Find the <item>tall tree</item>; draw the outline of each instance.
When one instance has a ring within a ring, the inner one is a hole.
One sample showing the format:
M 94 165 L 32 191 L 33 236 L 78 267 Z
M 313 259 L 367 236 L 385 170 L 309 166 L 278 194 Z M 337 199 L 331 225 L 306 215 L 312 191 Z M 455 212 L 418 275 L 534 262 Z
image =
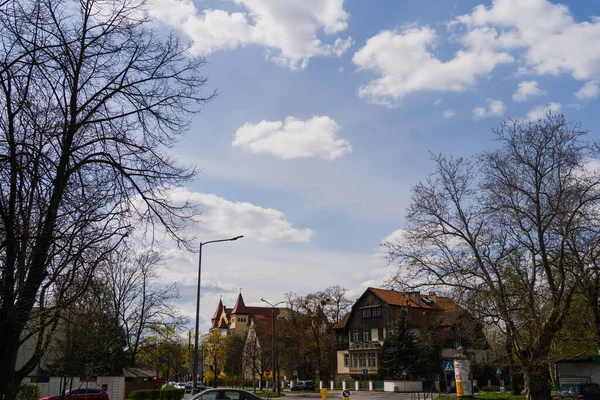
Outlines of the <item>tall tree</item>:
M 198 74 L 205 60 L 192 57 L 173 35 L 157 35 L 146 16 L 144 1 L 90 0 L 8 0 L 0 3 L 0 327 L 0 396 L 4 396 L 7 385 L 20 382 L 38 363 L 49 342 L 48 336 L 60 310 L 68 307 L 76 299 L 64 297 L 57 288 L 72 281 L 71 276 L 91 276 L 93 271 L 134 227 L 146 228 L 151 232 L 158 227 L 186 246 L 180 228 L 192 211 L 187 204 L 171 205 L 168 200 L 171 188 L 186 183 L 194 176 L 195 170 L 179 166 L 166 152 L 187 128 L 191 117 L 209 97 L 200 95 L 207 79 Z M 27 335 L 37 339 L 34 354 L 21 369 L 16 369 L 17 353 Z M 35 318 L 31 318 L 34 306 L 39 307 Z
M 413 188 L 413 199 L 407 213 L 407 230 L 399 241 L 387 244 L 390 256 L 399 268 L 395 281 L 418 288 L 441 286 L 451 287 L 470 294 L 477 301 L 469 306 L 487 305 L 487 318 L 496 319 L 506 332 L 517 365 L 524 374 L 528 399 L 550 400 L 549 368 L 551 345 L 569 313 L 581 271 L 588 268 L 587 260 L 591 249 L 597 248 L 599 219 L 600 183 L 598 171 L 589 170 L 588 159 L 598 158 L 598 148 L 588 141 L 587 132 L 576 124 L 567 122 L 562 115 L 550 114 L 536 122 L 507 121 L 494 130 L 500 149 L 483 153 L 473 160 L 435 155 L 436 173 Z
M 407 313 L 403 311 L 398 316 L 391 327 L 392 331 L 387 336 L 384 341 L 381 352 L 381 358 L 380 369 L 378 373 L 381 379 L 400 379 L 404 370 L 413 377 L 419 376 L 424 369 L 423 361 L 420 356 L 421 352 L 416 336 L 410 325 Z
M 226 359 L 227 337 L 222 334 L 219 329 L 214 329 L 204 337 L 202 345 L 203 346 L 204 364 L 208 366 L 213 377 L 213 387 L 217 387 L 217 379 L 220 372 L 222 372 Z

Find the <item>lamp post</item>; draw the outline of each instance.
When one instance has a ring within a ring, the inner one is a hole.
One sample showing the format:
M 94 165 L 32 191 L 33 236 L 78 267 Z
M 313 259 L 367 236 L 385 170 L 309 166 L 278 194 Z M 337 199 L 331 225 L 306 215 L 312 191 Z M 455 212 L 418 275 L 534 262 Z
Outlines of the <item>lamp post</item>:
M 275 379 L 276 373 L 278 376 L 278 370 L 276 366 L 275 365 L 275 349 L 274 345 L 275 323 L 275 318 L 274 311 L 277 305 L 285 303 L 283 302 L 285 301 L 281 301 L 275 304 L 273 304 L 269 302 L 263 298 L 261 298 L 261 300 L 271 306 L 272 310 L 272 357 L 273 379 L 273 388 L 275 388 Z M 279 383 L 277 386 L 277 392 L 280 393 Z
M 192 388 L 192 393 L 196 393 L 197 389 L 198 373 L 198 353 L 199 331 L 199 320 L 200 302 L 201 280 L 202 251 L 203 246 L 207 244 L 214 243 L 222 242 L 235 241 L 245 236 L 241 235 L 232 238 L 208 241 L 204 242 L 200 242 L 199 249 L 198 279 L 197 290 L 197 300 L 196 311 L 195 330 L 194 353 L 193 375 Z

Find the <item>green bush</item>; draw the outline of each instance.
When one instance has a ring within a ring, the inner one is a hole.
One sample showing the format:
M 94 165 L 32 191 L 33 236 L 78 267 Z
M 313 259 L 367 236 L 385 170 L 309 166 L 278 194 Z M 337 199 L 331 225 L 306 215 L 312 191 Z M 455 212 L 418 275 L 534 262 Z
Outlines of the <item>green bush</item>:
M 41 396 L 41 386 L 37 384 L 24 384 L 20 385 L 9 385 L 7 388 L 5 397 L 9 399 L 22 400 L 38 400 Z
M 491 385 L 493 386 L 483 386 L 480 388 L 482 392 L 496 392 L 500 391 L 500 390 L 499 386 Z

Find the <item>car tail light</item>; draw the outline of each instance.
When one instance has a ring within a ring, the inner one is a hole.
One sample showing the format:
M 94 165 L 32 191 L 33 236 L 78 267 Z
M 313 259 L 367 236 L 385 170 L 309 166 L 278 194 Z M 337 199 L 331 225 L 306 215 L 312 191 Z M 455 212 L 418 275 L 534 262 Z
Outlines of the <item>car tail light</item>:
M 580 394 L 576 396 L 576 400 L 584 400 L 584 396 Z

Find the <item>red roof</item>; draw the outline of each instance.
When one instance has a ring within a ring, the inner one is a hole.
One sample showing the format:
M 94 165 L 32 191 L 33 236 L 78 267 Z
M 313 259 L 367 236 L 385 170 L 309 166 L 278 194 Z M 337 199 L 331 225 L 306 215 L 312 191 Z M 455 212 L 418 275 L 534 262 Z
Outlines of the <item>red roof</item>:
M 236 302 L 236 303 L 231 312 L 231 315 L 238 314 L 242 314 L 247 315 L 249 314 L 248 309 L 245 305 L 244 302 L 242 295 L 240 293 Z
M 400 306 L 404 306 L 419 307 L 428 309 L 435 308 L 422 299 L 429 299 L 428 295 L 419 294 L 420 300 L 418 304 L 412 300 L 405 294 L 394 290 L 390 290 L 375 288 L 369 288 L 366 290 L 370 290 L 379 297 L 386 303 L 390 305 Z
M 219 319 L 222 313 L 224 307 L 223 306 L 222 300 L 220 300 L 216 310 L 212 318 L 212 320 L 216 320 Z
M 345 328 L 348 321 L 349 321 L 350 315 L 352 313 L 348 312 L 336 323 L 337 324 L 333 326 L 333 329 L 341 329 Z
M 224 319 L 222 319 L 219 324 L 218 327 L 221 328 L 228 328 L 228 324 L 226 323 Z

